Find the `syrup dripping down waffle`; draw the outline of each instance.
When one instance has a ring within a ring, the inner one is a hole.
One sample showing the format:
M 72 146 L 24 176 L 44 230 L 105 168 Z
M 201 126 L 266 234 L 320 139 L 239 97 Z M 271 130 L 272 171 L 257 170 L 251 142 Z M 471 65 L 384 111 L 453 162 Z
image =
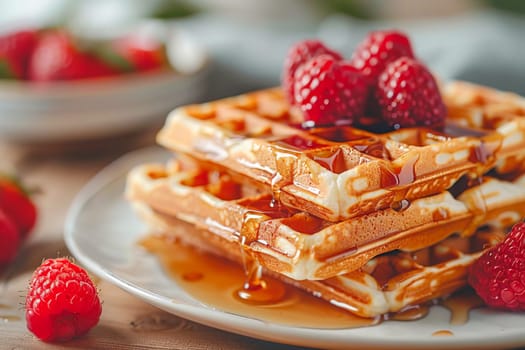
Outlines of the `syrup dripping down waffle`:
M 437 244 L 410 253 L 398 251 L 376 257 L 367 262 L 364 266 L 355 271 L 323 280 L 310 280 L 298 281 L 266 269 L 264 273 L 308 292 L 352 313 L 364 317 L 374 317 L 401 310 L 412 305 L 417 305 L 449 294 L 466 285 L 468 266 L 474 262 L 483 250 L 502 240 L 504 236 L 501 230 L 482 230 L 469 237 L 456 236 L 447 238 Z M 200 250 L 206 251 L 242 264 L 245 258 L 238 242 L 230 240 L 207 229 L 186 222 L 159 212 L 142 202 L 136 201 L 134 205 L 136 210 L 150 227 L 153 233 L 165 235 L 168 242 L 175 238 Z
M 465 237 L 471 234 L 480 226 L 499 228 L 508 227 L 525 215 L 525 175 L 518 178 L 513 182 L 487 177 L 474 186 L 454 190 L 458 193 L 444 192 L 415 200 L 401 211 L 389 208 L 334 223 L 277 203 L 273 199 L 271 193 L 264 193 L 224 172 L 199 168 L 195 163 L 175 160 L 167 166 L 157 164 L 138 166 L 129 173 L 127 185 L 127 198 L 143 203 L 160 213 L 172 216 L 215 234 L 223 239 L 241 244 L 267 269 L 287 276 L 295 280 L 322 280 L 354 271 L 364 266 L 374 257 L 394 250 L 415 251 L 437 243 L 454 233 L 462 233 Z
M 402 200 L 410 201 L 446 191 L 467 173 L 472 177 L 480 176 L 493 169 L 502 174 L 520 171 L 525 157 L 525 118 L 523 98 L 467 84 L 455 83 L 445 87 L 445 100 L 450 111 L 445 128 L 442 132 L 421 128 L 410 128 L 384 133 L 375 133 L 348 126 L 305 129 L 298 127 L 301 115 L 288 105 L 280 89 L 265 90 L 205 104 L 183 107 L 172 112 L 157 139 L 160 145 L 247 177 L 265 186 L 284 204 L 333 222 L 358 216 L 401 204 Z

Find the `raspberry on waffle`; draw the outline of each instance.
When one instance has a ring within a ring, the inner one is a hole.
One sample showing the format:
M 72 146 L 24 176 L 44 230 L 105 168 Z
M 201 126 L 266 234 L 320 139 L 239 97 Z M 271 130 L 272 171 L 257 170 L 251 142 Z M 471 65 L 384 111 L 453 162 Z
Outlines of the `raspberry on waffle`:
M 467 284 L 467 269 L 485 249 L 501 241 L 504 234 L 499 230 L 482 230 L 469 237 L 450 237 L 432 246 L 412 252 L 395 252 L 379 256 L 370 260 L 361 268 L 352 272 L 322 280 L 308 280 L 298 281 L 266 269 L 264 273 L 306 291 L 354 314 L 364 317 L 374 317 L 402 310 L 406 307 L 423 303 L 449 294 Z M 144 202 L 136 201 L 134 206 L 138 213 L 148 224 L 154 233 L 166 236 L 168 245 L 175 238 L 186 244 L 240 263 L 245 259 L 237 242 L 232 241 L 210 229 L 191 224 L 153 209 Z
M 414 251 L 435 244 L 456 232 L 468 237 L 480 226 L 499 228 L 508 227 L 525 215 L 525 174 L 513 182 L 495 178 L 486 177 L 477 185 L 460 184 L 447 191 L 415 200 L 405 208 L 399 209 L 388 208 L 334 223 L 275 202 L 271 193 L 259 191 L 241 179 L 236 179 L 225 172 L 200 168 L 197 163 L 183 159 L 174 161 L 168 166 L 154 164 L 138 166 L 129 173 L 127 185 L 127 196 L 130 200 L 144 203 L 159 213 L 172 216 L 209 231 L 227 240 L 240 244 L 266 268 L 296 280 L 323 280 L 359 269 L 375 256 L 395 250 Z
M 444 87 L 444 99 L 450 112 L 444 129 L 440 132 L 422 127 L 408 128 L 382 133 L 372 132 L 349 126 L 339 126 L 305 129 L 300 127 L 301 113 L 294 107 L 290 107 L 280 89 L 269 89 L 205 104 L 183 107 L 172 112 L 157 139 L 160 145 L 177 152 L 189 155 L 212 166 L 242 175 L 273 192 L 274 197 L 285 205 L 305 211 L 326 220 L 336 222 L 390 207 L 399 207 L 403 200 L 411 201 L 448 190 L 465 174 L 475 178 L 495 168 L 501 174 L 516 172 L 525 157 L 525 124 L 523 99 L 513 95 L 509 96 L 468 84 L 454 83 Z

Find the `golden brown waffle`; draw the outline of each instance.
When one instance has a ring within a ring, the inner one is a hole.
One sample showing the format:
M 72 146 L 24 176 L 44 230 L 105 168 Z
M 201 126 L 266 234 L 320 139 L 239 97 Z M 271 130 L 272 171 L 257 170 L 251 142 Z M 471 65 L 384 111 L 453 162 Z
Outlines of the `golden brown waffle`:
M 496 170 L 502 174 L 525 171 L 525 99 L 518 95 L 464 82 L 455 82 L 446 86 L 443 92 L 443 96 L 448 106 L 449 112 L 449 118 L 459 125 L 486 133 L 493 130 L 504 137 L 500 152 L 505 156 L 496 156 Z
M 420 304 L 449 294 L 466 285 L 467 268 L 481 253 L 485 249 L 500 241 L 504 235 L 500 230 L 479 231 L 470 237 L 454 237 L 448 238 L 433 246 L 410 253 L 396 252 L 379 256 L 369 261 L 361 268 L 353 272 L 320 281 L 296 281 L 271 271 L 265 271 L 270 275 L 312 294 L 362 317 L 373 317 L 402 310 L 408 306 Z M 178 219 L 172 216 L 163 214 L 151 208 L 145 203 L 135 201 L 135 207 L 154 232 L 177 238 L 192 246 L 241 263 L 244 259 L 238 242 Z
M 402 206 L 404 202 L 438 193 L 448 189 L 466 174 L 476 177 L 494 168 L 496 161 L 498 172 L 505 173 L 520 170 L 525 154 L 525 120 L 523 110 L 523 99 L 514 95 L 508 95 L 466 84 L 455 83 L 445 88 L 445 100 L 451 112 L 443 133 L 422 128 L 409 128 L 383 133 L 374 133 L 347 126 L 306 129 L 299 128 L 300 116 L 297 111 L 289 107 L 280 89 L 265 90 L 205 104 L 183 107 L 172 112 L 157 139 L 162 146 L 243 175 L 267 187 L 273 194 L 276 200 L 330 221 L 338 221 L 390 207 Z
M 233 179 L 229 174 L 218 171 L 209 171 L 175 161 L 167 167 L 160 165 L 141 165 L 130 171 L 127 186 L 127 195 L 130 200 L 144 203 L 158 212 L 173 216 L 211 232 L 229 241 L 235 241 L 243 245 L 266 268 L 297 280 L 322 280 L 358 269 L 375 256 L 395 250 L 413 251 L 432 245 L 457 232 L 468 236 L 480 225 L 500 228 L 509 226 L 525 215 L 525 175 L 513 182 L 487 177 L 479 184 L 455 193 L 456 198 L 448 191 L 415 200 L 402 210 L 386 209 L 334 223 L 274 202 L 271 193 L 258 193 L 253 187 Z

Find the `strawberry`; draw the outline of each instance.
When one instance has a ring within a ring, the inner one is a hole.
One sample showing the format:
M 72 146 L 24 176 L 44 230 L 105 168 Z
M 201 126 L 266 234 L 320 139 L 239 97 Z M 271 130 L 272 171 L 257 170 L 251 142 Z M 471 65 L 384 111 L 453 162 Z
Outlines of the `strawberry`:
M 336 60 L 342 60 L 342 56 L 338 53 L 325 46 L 321 41 L 311 39 L 298 42 L 289 49 L 285 61 L 282 76 L 282 84 L 283 88 L 287 94 L 289 101 L 293 104 L 295 103 L 294 88 L 295 81 L 294 76 L 297 69 L 311 59 L 322 54 L 331 56 Z
M 294 79 L 295 100 L 303 112 L 307 126 L 332 124 L 338 122 L 350 124 L 363 115 L 368 89 L 366 78 L 353 67 L 344 61 L 340 61 L 331 55 L 320 55 L 310 60 L 296 71 Z
M 167 59 L 165 47 L 163 43 L 150 37 L 136 34 L 137 35 L 130 35 L 116 40 L 112 42 L 111 47 L 117 55 L 118 55 L 130 65 L 134 71 L 145 71 L 160 68 L 167 65 Z
M 12 261 L 16 256 L 20 243 L 20 236 L 18 230 L 16 226 L 7 214 L 0 207 L 0 268 Z
M 375 93 L 382 116 L 393 128 L 397 129 L 401 127 L 422 126 L 437 128 L 443 127 L 447 111 L 443 101 L 441 97 L 439 89 L 433 76 L 427 68 L 419 61 L 406 57 L 402 57 L 390 63 L 379 77 Z
M 22 239 L 26 238 L 35 225 L 37 217 L 37 211 L 36 207 L 28 195 L 18 183 L 4 176 L 0 176 L 0 208 L 12 221 L 15 225 Z
M 91 53 L 80 51 L 76 46 L 71 36 L 63 30 L 54 30 L 43 34 L 31 58 L 29 75 L 32 80 L 39 81 L 70 80 L 91 78 L 108 76 L 116 74 L 115 70 Z
M 470 266 L 468 278 L 469 283 L 488 306 L 498 308 L 514 311 L 525 311 L 525 222 L 521 222 L 514 225 L 506 237 L 504 241 L 486 251 L 483 255 Z
M 26 299 L 26 321 L 28 329 L 39 338 L 44 341 L 66 341 L 84 335 L 98 323 L 102 310 L 96 287 L 84 269 L 65 258 L 46 259 L 35 271 L 32 277 Z
M 414 58 L 414 56 L 410 41 L 406 35 L 398 31 L 390 30 L 392 31 L 376 31 L 369 33 L 367 37 L 358 45 L 351 58 L 350 63 L 366 76 L 370 78 L 370 84 L 375 84 L 377 78 L 384 70 L 389 63 L 401 57 L 405 57 Z
M 22 30 L 0 36 L 0 78 L 19 79 L 23 79 L 27 78 L 27 66 L 38 40 L 38 31 L 34 30 Z

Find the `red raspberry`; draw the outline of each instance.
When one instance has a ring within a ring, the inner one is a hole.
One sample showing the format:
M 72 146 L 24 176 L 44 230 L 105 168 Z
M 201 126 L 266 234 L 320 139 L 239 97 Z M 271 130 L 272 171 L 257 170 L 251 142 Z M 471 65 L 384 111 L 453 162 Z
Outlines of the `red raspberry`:
M 515 311 L 525 311 L 525 222 L 520 222 L 513 227 L 503 242 L 488 250 L 477 260 L 470 266 L 468 279 L 470 284 L 484 301 L 488 306 Z
M 370 78 L 370 83 L 374 84 L 377 78 L 389 63 L 401 57 L 414 57 L 413 51 L 409 39 L 405 34 L 397 31 L 375 31 L 368 34 L 368 36 L 358 45 L 349 62 L 365 75 Z
M 295 103 L 294 96 L 294 76 L 297 69 L 311 59 L 322 54 L 330 55 L 337 60 L 342 60 L 342 56 L 338 53 L 328 48 L 319 40 L 305 40 L 297 43 L 290 48 L 287 54 L 282 75 L 282 85 L 285 92 L 287 93 L 289 101 L 293 104 Z
M 64 258 L 47 259 L 34 272 L 26 299 L 26 319 L 28 329 L 39 338 L 44 341 L 66 341 L 84 334 L 97 324 L 101 313 L 101 304 L 95 287 L 85 270 Z
M 365 77 L 349 64 L 343 61 L 339 61 L 330 55 L 321 55 L 312 59 L 298 69 L 295 75 L 295 100 L 303 112 L 305 121 L 316 125 L 331 124 L 341 121 L 351 124 L 356 119 L 362 116 L 366 100 L 368 88 Z
M 434 77 L 424 65 L 418 61 L 407 57 L 402 57 L 388 65 L 384 72 L 380 76 L 377 84 L 376 95 L 377 101 L 383 117 L 390 125 L 396 129 L 401 127 L 422 126 L 438 128 L 443 126 L 447 112 Z
M 16 256 L 20 243 L 20 237 L 19 233 L 15 224 L 7 214 L 0 208 L 0 269 L 5 265 L 12 261 Z

